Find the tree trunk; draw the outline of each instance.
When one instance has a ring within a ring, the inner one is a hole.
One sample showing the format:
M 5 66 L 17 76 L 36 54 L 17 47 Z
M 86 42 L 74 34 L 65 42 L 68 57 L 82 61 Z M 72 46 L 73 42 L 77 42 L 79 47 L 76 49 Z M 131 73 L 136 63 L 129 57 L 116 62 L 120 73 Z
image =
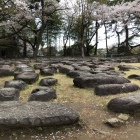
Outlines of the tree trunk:
M 45 12 L 46 11 L 42 10 L 42 19 L 41 17 L 42 24 L 39 31 L 37 35 L 37 41 L 35 51 L 33 53 L 33 58 L 35 58 L 36 60 L 38 52 L 40 44 L 41 44 L 42 38 L 46 25 L 45 18 L 46 20 L 45 16 Z M 41 0 L 41 4 L 43 10 L 44 7 L 44 0 Z
M 81 44 L 80 42 L 81 46 L 81 55 L 83 59 L 85 56 L 85 55 L 84 51 L 85 53 L 84 48 L 84 29 L 83 25 L 84 27 L 83 23 L 83 19 L 82 18 L 82 22 L 81 35 Z
M 125 27 L 126 36 L 125 45 L 125 51 L 126 55 L 130 54 L 129 45 L 129 41 L 128 43 L 129 39 L 129 35 L 128 26 L 126 24 Z
M 119 54 L 120 41 L 120 37 L 119 32 L 116 31 L 118 39 L 118 44 L 117 53 Z
M 40 44 L 41 44 L 43 32 L 44 32 L 45 27 L 41 27 L 41 29 L 37 38 L 37 43 L 35 49 L 33 53 L 33 58 L 35 58 L 36 60 L 38 52 Z
M 48 55 L 48 49 L 50 49 L 49 40 L 49 38 L 48 27 L 46 31 L 47 31 L 47 54 L 45 55 Z
M 49 56 L 53 55 L 52 54 L 52 47 L 50 45 L 49 50 Z
M 37 58 L 37 56 L 40 44 L 41 44 L 42 38 L 43 33 L 45 28 L 45 24 L 42 28 L 41 26 L 41 29 L 38 35 L 37 40 L 36 46 L 34 51 L 33 54 L 33 58 Z
M 90 56 L 90 46 L 88 42 L 86 44 L 86 54 L 84 55 L 89 56 Z
M 86 34 L 85 41 L 86 39 L 85 44 L 86 42 L 85 51 L 85 56 L 90 56 L 90 44 L 89 46 L 90 42 L 89 39 L 90 41 L 89 37 L 90 39 L 89 34 L 89 32 L 88 25 L 85 29 Z
M 39 47 L 40 43 L 37 43 L 36 46 L 35 50 L 33 52 L 33 58 L 36 59 L 37 57 Z
M 104 24 L 105 30 L 105 34 L 106 46 L 106 52 L 108 55 L 108 46 L 107 35 L 107 31 L 105 23 Z
M 97 55 L 98 41 L 98 22 L 96 20 L 96 43 L 94 53 L 94 55 Z
M 63 50 L 63 56 L 66 56 L 67 54 L 66 49 L 67 51 L 66 46 L 66 45 L 65 43 Z
M 81 55 L 83 59 L 85 57 L 84 50 L 84 39 L 82 34 L 81 39 Z
M 81 2 L 82 6 L 82 10 L 81 23 L 81 44 L 80 42 L 81 46 L 81 55 L 83 59 L 85 57 L 84 50 L 84 12 L 83 14 L 84 10 L 84 5 L 82 1 Z
M 23 57 L 27 57 L 27 50 L 26 41 L 24 39 L 23 44 L 23 48 L 24 46 L 23 51 Z

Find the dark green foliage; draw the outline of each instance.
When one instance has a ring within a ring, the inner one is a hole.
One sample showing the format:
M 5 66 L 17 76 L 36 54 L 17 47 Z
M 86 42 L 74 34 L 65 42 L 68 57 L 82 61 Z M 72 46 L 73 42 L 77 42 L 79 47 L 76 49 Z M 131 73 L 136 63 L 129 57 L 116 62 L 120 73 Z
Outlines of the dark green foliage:
M 56 39 L 59 34 L 61 33 L 62 25 L 62 19 L 60 14 L 58 13 L 54 13 L 51 17 L 51 18 L 52 19 L 48 20 L 45 31 L 43 36 L 43 40 L 46 41 L 47 46 L 50 47 L 56 43 Z
M 118 54 L 122 53 L 125 54 L 125 45 L 124 47 L 123 45 L 119 47 L 118 50 Z
M 77 43 L 74 44 L 69 47 L 70 46 L 66 46 L 66 51 L 65 54 L 66 52 L 65 56 L 80 56 L 80 49 Z M 58 54 L 63 55 L 64 54 L 64 50 L 62 50 L 58 52 L 60 53 Z

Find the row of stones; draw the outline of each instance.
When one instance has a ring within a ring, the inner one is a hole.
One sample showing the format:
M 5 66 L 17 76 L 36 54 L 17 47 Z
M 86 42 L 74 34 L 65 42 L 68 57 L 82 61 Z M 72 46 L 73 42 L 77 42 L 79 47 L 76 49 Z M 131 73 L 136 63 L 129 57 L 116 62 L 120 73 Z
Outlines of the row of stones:
M 104 65 L 102 70 L 103 71 L 93 75 L 89 72 L 77 71 L 71 70 L 65 74 L 75 79 L 73 81 L 75 86 L 82 88 L 95 88 L 95 93 L 98 95 L 106 95 L 122 93 L 126 93 L 130 92 L 137 91 L 140 89 L 138 85 L 130 83 L 130 79 L 129 81 L 128 79 L 123 77 L 119 77 L 118 75 L 113 76 L 109 74 L 109 68 L 107 72 L 106 72 L 105 68 L 106 66 Z M 115 98 L 110 101 L 107 106 L 110 110 L 117 112 L 124 113 L 133 113 L 139 111 L 140 98 L 140 94 L 138 91 L 138 93 L 131 95 L 129 95 L 125 97 Z M 140 68 L 138 67 L 131 66 L 127 65 L 120 65 L 118 66 L 119 70 L 127 71 L 132 69 L 137 70 L 139 70 Z M 140 80 L 140 75 L 136 74 L 133 74 L 128 76 L 129 79 L 134 78 L 138 80 Z M 117 74 L 119 74 L 118 71 Z M 63 72 L 65 71 L 60 71 Z M 101 67 L 100 65 L 99 67 Z M 111 67 L 110 69 L 112 69 Z M 66 66 L 65 67 L 66 69 Z
M 75 86 L 82 88 L 95 88 L 95 93 L 98 95 L 107 95 L 121 93 L 125 93 L 135 91 L 139 89 L 139 86 L 135 84 L 130 83 L 130 80 L 127 79 L 121 76 L 121 77 L 118 75 L 122 74 L 120 75 L 125 74 L 121 71 L 119 72 L 114 70 L 114 68 L 114 67 L 107 65 L 103 64 L 105 65 L 100 65 L 96 66 L 96 67 L 92 73 L 91 70 L 89 67 L 85 66 L 76 66 L 74 69 L 72 66 L 64 65 L 59 66 L 59 72 L 67 74 L 70 77 L 75 79 L 73 81 Z M 133 69 L 139 69 L 138 67 L 126 66 L 119 65 L 118 67 L 122 69 L 122 68 Z M 139 75 L 130 75 L 129 78 L 131 77 L 131 78 L 135 76 L 138 80 Z M 95 71 L 97 72 L 97 68 L 99 70 L 97 74 Z M 78 67 L 81 70 L 77 70 Z M 114 71 L 112 72 L 113 69 Z
M 42 61 L 42 63 L 36 64 L 34 66 L 35 69 L 40 69 L 40 74 L 47 75 L 52 75 L 57 72 L 57 69 L 59 69 L 59 72 L 64 73 L 73 78 L 74 78 L 74 85 L 79 87 L 81 88 L 94 87 L 95 89 L 96 94 L 100 95 L 104 95 L 115 94 L 123 92 L 130 92 L 134 91 L 139 90 L 139 87 L 137 85 L 133 84 L 131 84 L 129 80 L 123 77 L 121 77 L 117 76 L 123 73 L 121 72 L 116 72 L 114 69 L 114 67 L 110 66 L 108 62 L 102 62 L 98 61 L 94 62 L 88 61 L 83 62 L 79 61 L 78 62 L 74 61 L 65 61 L 62 63 L 60 63 L 56 62 L 52 64 L 49 61 L 49 67 L 47 62 L 46 61 Z M 22 71 L 22 74 L 21 72 L 17 72 L 15 76 L 15 79 L 21 79 L 27 82 L 30 84 L 30 82 L 28 82 L 29 75 L 31 75 L 31 69 L 34 71 L 32 68 L 30 69 L 25 66 L 26 68 L 26 72 L 21 68 L 21 64 L 19 69 L 19 67 L 15 67 L 19 70 L 17 71 Z M 138 67 L 127 66 L 125 65 L 121 65 L 117 67 L 121 69 L 119 70 L 139 69 Z M 139 75 L 138 75 L 134 77 L 137 77 L 138 79 Z M 39 89 L 38 89 L 39 91 L 41 90 Z
M 117 76 L 120 74 L 122 74 L 122 72 L 118 72 L 114 71 L 114 67 L 112 67 L 108 65 L 103 65 L 103 63 L 99 62 L 92 63 L 85 63 L 84 65 L 86 66 L 82 66 L 83 64 L 84 63 L 78 62 L 80 63 L 74 63 L 70 61 L 65 61 L 67 62 L 63 63 L 68 65 L 56 64 L 52 64 L 52 65 L 48 67 L 47 64 L 43 63 L 39 64 L 35 64 L 34 67 L 36 69 L 40 69 L 40 74 L 45 75 L 52 75 L 57 72 L 58 67 L 59 68 L 59 72 L 64 73 L 73 78 L 74 78 L 74 84 L 79 87 L 83 88 L 88 87 L 96 87 L 98 88 L 95 88 L 96 94 L 102 95 L 101 92 L 103 88 L 105 92 L 105 90 L 108 91 L 111 87 L 119 90 L 111 90 L 112 92 L 113 93 L 108 92 L 108 93 L 106 91 L 106 94 L 114 94 L 121 92 L 128 92 L 137 90 L 139 88 L 137 86 L 133 84 L 129 84 L 121 85 L 120 84 L 126 83 L 127 83 L 131 82 L 124 78 L 116 77 Z M 35 72 L 33 68 L 23 64 L 21 65 L 17 65 L 16 68 L 17 71 L 14 76 L 16 80 L 17 79 L 22 80 L 29 84 L 31 84 L 38 80 L 38 74 L 34 73 Z M 126 66 L 119 65 L 121 66 L 117 66 L 122 70 L 134 69 L 138 69 L 140 68 L 129 66 L 124 65 Z M 103 84 L 114 84 L 114 85 L 110 85 L 108 86 L 106 85 L 98 87 L 96 86 L 101 85 Z M 138 79 L 140 76 L 138 75 L 132 75 L 131 78 L 134 77 Z M 39 83 L 46 83 L 45 87 L 46 86 L 49 86 L 48 82 L 43 82 L 43 81 Z M 52 79 L 46 79 L 48 80 L 43 80 L 46 81 L 56 81 Z M 94 71 L 90 68 L 93 68 L 94 66 Z M 118 84 L 120 85 L 115 85 L 116 84 Z M 102 94 L 105 95 L 105 93 Z M 129 89 L 131 90 L 126 90 Z
M 122 77 L 125 73 L 122 71 L 128 71 L 132 69 L 135 70 L 139 70 L 140 68 L 128 65 L 118 65 L 119 71 L 113 71 L 116 70 L 112 67 L 108 65 L 99 65 L 93 69 L 95 70 L 93 71 L 89 68 L 94 65 L 90 65 L 90 67 L 85 66 L 78 66 L 74 64 L 71 64 L 71 66 L 67 65 L 63 65 L 59 66 L 59 72 L 63 73 L 72 78 L 74 78 L 73 82 L 75 86 L 82 88 L 94 88 L 95 94 L 100 96 L 116 94 L 121 93 L 126 93 L 130 92 L 137 91 L 140 89 L 138 85 L 131 83 L 130 79 L 134 78 L 135 79 L 140 80 L 140 75 L 136 74 L 129 75 L 128 78 L 129 79 Z M 139 112 L 140 97 L 140 93 L 138 91 L 138 93 L 131 95 L 129 95 L 125 97 L 115 98 L 110 101 L 107 106 L 110 110 L 121 113 L 134 113 Z M 119 119 L 113 118 L 108 120 L 105 122 L 114 127 L 119 126 L 127 120 Z M 71 67 L 75 67 L 74 69 Z M 125 116 L 124 114 L 123 117 Z
M 114 67 L 113 67 L 107 63 L 97 62 L 93 63 L 87 62 L 81 62 L 77 63 L 75 62 L 67 61 L 62 64 L 54 64 L 50 66 L 52 66 L 59 69 L 59 72 L 63 73 L 72 78 L 74 78 L 73 82 L 75 86 L 82 88 L 94 88 L 95 92 L 95 94 L 102 96 L 107 95 L 112 95 L 120 93 L 126 93 L 136 91 L 140 89 L 138 85 L 132 83 L 126 78 L 122 77 L 125 73 L 122 71 L 127 71 L 132 69 L 137 70 L 139 70 L 140 68 L 128 65 L 118 65 L 119 71 L 115 71 Z M 137 110 L 138 107 L 137 107 L 140 102 L 136 102 L 140 97 L 139 93 L 133 95 L 126 98 L 122 97 L 123 98 L 116 98 L 110 101 L 107 107 L 113 111 L 125 113 L 131 113 Z M 45 63 L 40 63 L 33 66 L 37 69 L 40 69 L 44 72 L 42 73 L 47 75 L 49 73 L 47 72 L 52 70 L 47 67 L 46 67 Z M 133 74 L 127 77 L 130 78 L 134 78 L 138 80 L 140 79 L 140 75 L 136 74 Z M 123 99 L 123 103 L 121 102 Z M 130 103 L 129 105 L 126 103 Z M 132 98 L 131 99 L 131 100 L 128 99 Z
M 140 89 L 138 85 L 132 83 L 126 78 L 122 77 L 123 71 L 127 71 L 132 69 L 137 70 L 139 70 L 140 68 L 128 65 L 119 65 L 118 67 L 120 71 L 115 71 L 113 67 L 107 64 L 98 62 L 98 64 L 96 61 L 96 65 L 94 65 L 88 62 L 86 63 L 75 63 L 67 61 L 65 64 L 59 64 L 52 65 L 59 69 L 59 72 L 66 74 L 74 79 L 73 81 L 75 86 L 82 88 L 94 88 L 97 95 L 106 95 L 122 93 L 126 93 L 136 91 Z M 139 93 L 138 93 L 131 96 L 119 98 L 116 98 L 110 101 L 107 107 L 113 111 L 125 113 L 131 113 L 137 110 L 139 108 L 137 107 L 140 102 L 137 102 L 140 97 Z M 128 77 L 129 78 L 134 78 L 138 80 L 140 79 L 140 75 L 136 74 L 133 74 Z M 37 64 L 39 65 L 34 65 L 35 68 L 39 68 L 42 67 L 43 64 Z M 47 71 L 49 69 L 43 68 L 41 69 L 43 69 Z M 91 67 L 95 69 L 92 71 Z M 123 99 L 123 103 L 122 101 Z
M 79 117 L 78 113 L 77 113 L 71 108 L 57 103 L 47 102 L 34 102 L 35 101 L 46 101 L 57 98 L 56 97 L 56 91 L 48 86 L 49 86 L 53 85 L 57 83 L 57 79 L 51 78 L 45 78 L 40 81 L 39 85 L 44 86 L 33 90 L 28 100 L 33 102 L 27 102 L 25 103 L 18 101 L 11 101 L 14 100 L 18 100 L 19 98 L 19 91 L 24 89 L 26 86 L 26 84 L 31 84 L 37 81 L 39 77 L 39 76 L 35 71 L 33 68 L 26 64 L 18 63 L 19 64 L 15 64 L 15 70 L 13 76 L 14 74 L 14 80 L 10 81 L 6 81 L 4 86 L 5 88 L 0 89 L 0 100 L 5 102 L 0 102 L 0 111 L 1 109 L 0 118 L 0 126 L 21 127 L 26 126 L 30 127 L 37 126 L 50 126 L 57 125 L 72 124 L 78 121 Z M 8 66 L 9 70 L 12 67 Z
M 26 85 L 27 84 L 31 84 L 35 82 L 39 79 L 39 76 L 32 67 L 25 64 L 19 63 L 21 64 L 16 64 L 15 67 L 14 80 L 10 81 L 6 81 L 4 86 L 5 87 L 0 89 L 0 101 L 6 101 L 19 100 L 19 94 L 20 90 L 21 90 L 25 89 Z M 30 95 L 28 101 L 48 101 L 52 99 L 56 99 L 56 91 L 48 86 L 51 86 L 56 84 L 57 83 L 57 79 L 51 78 L 43 78 L 45 79 L 41 79 L 41 81 L 39 83 L 40 86 L 47 86 L 45 87 L 41 87 L 33 90 Z

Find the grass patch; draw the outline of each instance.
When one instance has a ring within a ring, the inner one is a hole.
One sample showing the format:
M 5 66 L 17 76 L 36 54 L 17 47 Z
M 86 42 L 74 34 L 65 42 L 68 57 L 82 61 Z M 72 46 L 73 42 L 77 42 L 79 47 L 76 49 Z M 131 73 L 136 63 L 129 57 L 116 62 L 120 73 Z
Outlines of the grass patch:
M 1 88 L 5 86 L 4 85 L 6 81 L 10 81 L 13 80 L 13 76 L 7 76 L 3 77 L 0 77 L 1 81 L 0 79 L 0 86 Z
M 134 74 L 138 74 L 139 75 L 140 74 L 140 70 L 136 70 L 132 69 L 129 71 L 125 71 L 125 74 L 127 74 L 123 77 L 128 78 L 129 75 Z M 132 82 L 130 83 L 138 84 L 136 85 L 140 86 L 140 80 L 134 79 L 128 79 Z M 128 65 L 135 66 L 140 68 L 140 63 L 129 63 Z M 126 65 L 128 64 L 124 64 Z
M 69 104 L 81 102 L 82 104 L 93 103 L 97 104 L 97 105 L 105 108 L 107 103 L 113 98 L 118 97 L 124 96 L 129 94 L 130 93 L 124 94 L 120 94 L 107 96 L 101 97 L 94 94 L 94 90 L 92 89 L 84 89 L 78 88 L 73 85 L 73 79 L 63 74 L 58 73 L 53 76 L 47 76 L 41 75 L 39 76 L 39 80 L 34 83 L 35 84 L 27 85 L 26 87 L 22 92 L 21 90 L 20 99 L 21 100 L 25 102 L 28 100 L 28 97 L 32 91 L 34 89 L 39 87 L 39 83 L 41 79 L 48 78 L 50 77 L 58 79 L 58 84 L 54 86 L 52 86 L 56 91 L 57 95 L 57 99 L 54 101 L 61 103 L 71 103 Z M 1 87 L 3 87 L 6 80 L 7 81 L 13 80 L 13 76 L 9 76 L 7 77 L 1 77 L 0 86 Z M 139 73 L 139 70 L 131 70 L 129 71 L 125 71 L 125 76 L 123 76 L 127 78 L 130 75 Z M 140 63 L 120 63 L 122 64 L 135 66 L 140 67 Z M 140 86 L 140 80 L 131 79 L 131 82 L 136 84 Z M 39 70 L 35 70 L 37 71 L 35 72 L 39 74 L 40 72 Z M 32 61 L 31 66 L 33 66 L 34 62 L 33 63 Z M 117 68 L 114 69 L 118 70 Z M 132 94 L 131 92 L 130 94 Z

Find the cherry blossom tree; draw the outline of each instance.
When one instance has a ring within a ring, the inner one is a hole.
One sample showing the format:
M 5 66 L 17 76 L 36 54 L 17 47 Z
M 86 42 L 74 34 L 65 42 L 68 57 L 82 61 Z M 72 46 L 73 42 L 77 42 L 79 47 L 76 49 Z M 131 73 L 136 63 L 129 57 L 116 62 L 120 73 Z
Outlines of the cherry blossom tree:
M 18 15 L 17 12 L 16 5 L 12 2 L 14 1 L 8 0 L 1 0 L 0 7 L 0 27 L 1 31 L 3 31 L 6 33 L 2 34 L 1 33 L 0 39 L 10 37 L 21 31 L 22 29 L 26 27 L 27 24 L 24 21 L 23 23 L 23 18 L 19 18 L 20 13 L 18 11 Z M 12 33 L 10 29 L 11 25 L 14 25 L 16 20 L 17 22 L 22 23 L 22 26 L 16 26 L 17 29 L 16 32 Z M 24 4 L 23 7 L 24 9 Z
M 9 35 L 7 36 L 13 35 L 19 33 L 22 29 L 26 28 L 33 32 L 33 35 L 36 40 L 36 42 L 35 46 L 33 50 L 33 56 L 34 58 L 37 57 L 38 51 L 39 48 L 41 43 L 43 34 L 47 24 L 48 19 L 50 19 L 52 14 L 53 14 L 57 11 L 61 9 L 60 8 L 58 4 L 59 1 L 55 0 L 3 0 L 2 3 L 3 7 L 2 5 L 1 9 L 3 13 L 6 18 L 7 19 L 3 22 L 2 22 L 0 26 L 8 26 L 8 27 L 7 31 L 10 32 L 12 31 L 12 33 L 8 33 Z M 7 14 L 5 8 L 7 9 L 8 7 L 8 13 Z M 34 26 L 30 26 L 33 24 L 30 24 L 34 22 Z M 10 10 L 13 12 L 9 12 Z
M 1 0 L 0 3 L 0 38 L 7 38 L 13 36 L 15 36 L 20 39 L 24 37 L 28 43 L 32 46 L 33 50 L 33 54 L 34 58 L 36 57 L 41 43 L 43 39 L 44 32 L 47 26 L 48 21 L 52 20 L 53 16 L 52 15 L 58 11 L 61 10 L 65 11 L 66 9 L 70 11 L 70 14 L 67 14 L 67 18 L 69 22 L 67 25 L 67 30 L 65 30 L 64 37 L 65 45 L 67 42 L 68 38 L 72 38 L 70 33 L 70 29 L 76 23 L 79 27 L 77 33 L 79 32 L 79 35 L 77 35 L 77 39 L 80 44 L 81 54 L 83 58 L 85 50 L 89 51 L 90 49 L 89 45 L 94 37 L 96 39 L 94 47 L 95 47 L 95 52 L 97 51 L 98 41 L 99 43 L 98 36 L 98 30 L 101 26 L 105 26 L 106 44 L 106 48 L 108 53 L 107 37 L 108 39 L 108 25 L 117 25 L 115 28 L 116 33 L 119 33 L 119 25 L 122 26 L 122 29 L 125 30 L 125 49 L 126 54 L 130 54 L 130 45 L 129 41 L 130 37 L 129 29 L 130 31 L 130 25 L 132 26 L 134 22 L 137 22 L 137 25 L 139 25 L 140 7 L 140 0 L 136 0 L 132 1 L 126 0 L 122 2 L 120 0 L 119 3 L 115 4 L 112 6 L 103 3 L 108 0 L 100 0 L 99 2 L 92 0 L 82 0 L 78 1 L 71 7 L 63 7 L 65 8 L 60 7 L 58 0 Z M 75 22 L 78 21 L 78 24 Z
M 63 40 L 63 56 L 66 56 L 67 54 L 67 48 L 68 50 L 67 45 L 69 40 L 69 48 L 70 46 L 71 34 L 71 30 L 74 24 L 75 18 L 75 12 L 76 12 L 74 8 L 74 3 L 73 1 L 65 0 L 66 1 L 62 1 L 61 5 L 63 6 L 65 10 L 62 10 L 61 13 L 63 21 L 62 28 L 62 34 L 59 36 L 62 36 Z
M 135 19 L 138 19 L 140 15 L 140 1 L 138 0 L 136 0 L 132 2 L 127 2 L 123 3 L 123 2 L 114 6 L 112 6 L 110 7 L 110 11 L 112 11 L 109 16 L 111 20 L 115 21 L 120 22 L 120 23 L 122 26 L 123 29 L 124 27 L 125 33 L 125 52 L 126 54 L 130 54 L 129 41 L 129 27 L 130 23 L 133 23 Z
M 98 30 L 100 26 L 99 22 L 100 22 L 101 17 L 98 13 L 97 10 L 97 6 L 98 8 L 99 3 L 90 1 L 88 0 L 82 0 L 80 1 L 76 1 L 72 8 L 73 8 L 73 12 L 71 12 L 71 15 L 74 16 L 70 18 L 73 19 L 73 23 L 71 29 L 70 35 L 73 41 L 74 39 L 75 43 L 75 46 L 76 44 L 79 49 L 82 57 L 87 56 L 89 56 L 90 51 L 96 46 L 97 49 L 98 41 Z M 91 45 L 92 39 L 93 39 L 96 34 L 96 40 L 95 45 Z
M 103 25 L 105 29 L 105 33 L 106 37 L 105 36 L 106 42 L 106 49 L 108 54 L 108 50 L 107 39 L 108 37 L 107 32 L 108 34 L 107 28 L 109 29 L 111 25 L 114 29 L 111 31 L 115 31 L 117 33 L 118 39 L 118 44 L 120 44 L 120 33 L 125 31 L 125 53 L 128 54 L 130 53 L 130 45 L 129 40 L 133 37 L 131 36 L 130 35 L 129 30 L 133 28 L 134 22 L 138 22 L 140 14 L 140 1 L 138 0 L 137 0 L 130 2 L 125 2 L 128 0 L 124 0 L 126 1 L 120 2 L 112 6 L 110 6 L 106 4 L 100 4 L 97 8 L 97 10 L 95 14 L 96 17 L 98 12 L 98 20 L 101 21 L 101 25 Z M 138 32 L 134 33 L 133 38 L 136 35 L 138 35 Z M 137 25 L 137 31 L 138 29 L 138 23 Z

